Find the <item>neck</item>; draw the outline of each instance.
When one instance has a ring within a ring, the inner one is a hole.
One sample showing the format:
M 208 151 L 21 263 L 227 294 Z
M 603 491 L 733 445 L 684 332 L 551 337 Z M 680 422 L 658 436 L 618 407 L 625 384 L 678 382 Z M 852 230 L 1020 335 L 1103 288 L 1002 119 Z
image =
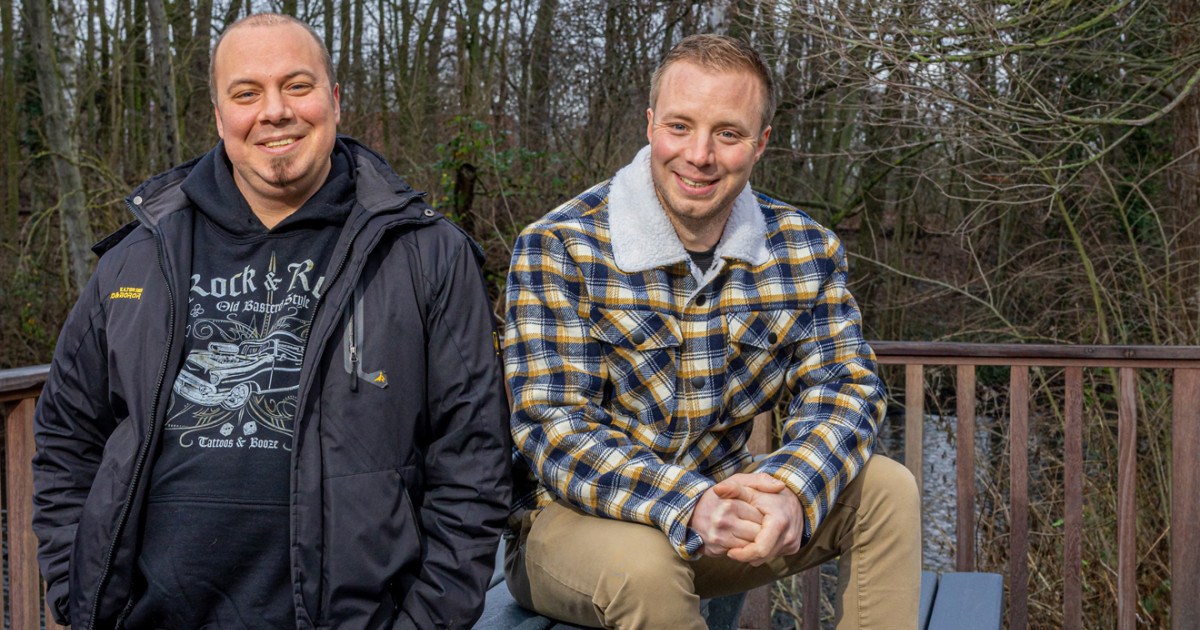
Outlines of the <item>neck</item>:
M 292 206 L 285 207 L 271 208 L 265 207 L 258 203 L 252 202 L 248 200 L 252 210 L 256 216 L 268 230 L 272 229 L 289 216 L 299 209 L 299 206 L 291 207 Z

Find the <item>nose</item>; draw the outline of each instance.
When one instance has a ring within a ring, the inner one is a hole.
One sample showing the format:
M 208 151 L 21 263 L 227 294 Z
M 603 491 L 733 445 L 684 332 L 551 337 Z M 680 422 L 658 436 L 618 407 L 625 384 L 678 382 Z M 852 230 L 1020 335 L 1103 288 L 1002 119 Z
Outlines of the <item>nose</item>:
M 292 113 L 289 103 L 280 90 L 274 89 L 269 89 L 264 92 L 263 105 L 259 113 L 259 118 L 260 122 L 275 124 L 288 120 L 292 117 Z
M 688 144 L 685 155 L 689 162 L 698 166 L 705 166 L 711 163 L 714 157 L 711 134 L 697 133 L 692 135 Z

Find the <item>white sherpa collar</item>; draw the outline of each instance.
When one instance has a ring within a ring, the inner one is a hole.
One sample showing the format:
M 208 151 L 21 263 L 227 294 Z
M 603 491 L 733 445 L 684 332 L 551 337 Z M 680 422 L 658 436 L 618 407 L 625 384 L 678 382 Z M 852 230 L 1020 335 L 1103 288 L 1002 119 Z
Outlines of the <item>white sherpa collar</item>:
M 631 163 L 618 171 L 612 180 L 608 203 L 610 234 L 615 263 L 620 270 L 629 273 L 645 271 L 687 260 L 688 255 L 657 198 L 650 173 L 650 146 L 646 145 Z M 727 258 L 741 259 L 757 267 L 770 258 L 766 242 L 766 221 L 748 183 L 735 200 L 733 208 L 715 252 L 716 260 Z

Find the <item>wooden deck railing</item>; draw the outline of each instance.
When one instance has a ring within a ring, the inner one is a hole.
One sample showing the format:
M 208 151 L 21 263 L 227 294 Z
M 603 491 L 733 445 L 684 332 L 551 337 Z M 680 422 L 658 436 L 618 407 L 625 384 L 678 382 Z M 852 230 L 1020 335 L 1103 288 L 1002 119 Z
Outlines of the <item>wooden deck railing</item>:
M 34 451 L 32 418 L 37 398 L 45 381 L 49 365 L 0 371 L 0 404 L 3 408 L 4 504 L 8 548 L 7 569 L 10 586 L 0 599 L 0 613 L 7 607 L 11 629 L 18 630 L 43 628 L 58 629 L 49 610 L 45 611 L 45 627 L 42 618 L 44 586 L 36 562 L 36 540 L 32 531 L 32 476 L 31 461 Z
M 976 401 L 975 370 L 976 366 L 1010 366 L 1008 437 L 1010 441 L 1010 523 L 1007 577 L 1009 629 L 1018 630 L 1028 627 L 1028 553 L 1029 549 L 1028 444 L 1030 392 L 1029 367 L 1064 368 L 1064 420 L 1063 627 L 1068 630 L 1082 629 L 1083 440 L 1083 369 L 1114 368 L 1118 375 L 1117 620 L 1117 630 L 1132 630 L 1136 624 L 1137 531 L 1134 509 L 1137 443 L 1137 404 L 1136 369 L 1173 370 L 1170 553 L 1172 627 L 1176 630 L 1200 628 L 1200 347 L 1108 347 L 895 342 L 873 342 L 880 364 L 905 366 L 905 460 L 922 486 L 925 366 L 956 366 L 957 539 L 956 556 L 957 571 L 975 571 L 975 423 Z M 46 376 L 47 366 L 0 371 L 0 401 L 4 406 L 5 505 L 7 509 L 10 587 L 0 607 L 7 607 L 13 629 L 40 628 L 43 589 L 35 563 L 36 542 L 30 530 L 32 492 L 29 463 L 34 451 L 31 423 L 35 401 Z M 817 628 L 819 574 L 811 570 L 801 579 L 806 630 Z M 762 438 L 771 434 L 768 426 L 755 431 L 758 451 L 767 447 Z
M 881 364 L 906 365 L 905 402 L 906 461 L 921 485 L 924 365 L 957 365 L 956 393 L 957 407 L 957 491 L 956 564 L 959 571 L 975 571 L 975 499 L 974 432 L 976 399 L 975 368 L 983 365 L 1011 367 L 1009 392 L 1010 518 L 1008 585 L 1008 628 L 1015 630 L 1028 627 L 1028 437 L 1030 392 L 1029 367 L 1064 368 L 1064 410 L 1063 627 L 1068 630 L 1082 629 L 1083 373 L 1084 368 L 1115 368 L 1118 374 L 1117 613 L 1117 630 L 1132 630 L 1137 623 L 1136 606 L 1137 537 L 1135 512 L 1137 433 L 1137 369 L 1173 370 L 1172 415 L 1172 472 L 1170 538 L 1172 627 L 1177 630 L 1200 628 L 1200 371 L 1200 347 L 1123 347 L 877 342 L 873 344 Z

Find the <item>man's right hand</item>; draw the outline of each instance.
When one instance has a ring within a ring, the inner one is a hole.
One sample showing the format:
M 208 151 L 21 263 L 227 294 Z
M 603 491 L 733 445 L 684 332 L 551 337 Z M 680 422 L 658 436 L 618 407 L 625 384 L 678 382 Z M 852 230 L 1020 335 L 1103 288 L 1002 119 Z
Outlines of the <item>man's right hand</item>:
M 780 490 L 787 487 L 781 482 L 765 474 L 736 474 L 708 489 L 697 502 L 688 526 L 698 533 L 704 542 L 701 552 L 707 556 L 725 556 L 732 549 L 744 547 L 754 542 L 759 534 L 764 515 L 751 504 L 754 492 L 760 492 L 777 484 Z M 753 481 L 757 490 L 746 485 L 745 481 Z

